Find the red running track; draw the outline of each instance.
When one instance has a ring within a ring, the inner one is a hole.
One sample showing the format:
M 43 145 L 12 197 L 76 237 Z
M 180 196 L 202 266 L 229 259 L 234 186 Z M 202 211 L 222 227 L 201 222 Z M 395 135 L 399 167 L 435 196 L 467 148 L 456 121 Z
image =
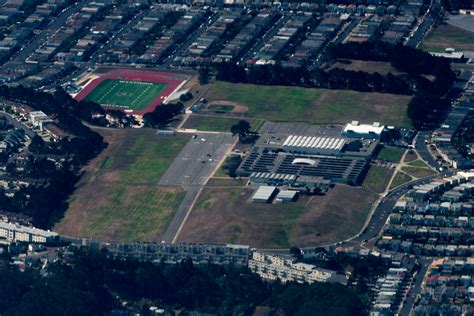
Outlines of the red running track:
M 186 79 L 183 79 L 183 75 L 172 73 L 156 72 L 128 69 L 113 69 L 90 82 L 82 91 L 75 96 L 75 98 L 78 102 L 82 100 L 103 81 L 107 79 L 117 79 L 119 78 L 127 80 L 161 83 L 166 83 L 167 86 L 161 93 L 147 108 L 140 110 L 126 110 L 128 114 L 130 112 L 137 115 L 142 115 L 155 109 L 159 105 Z M 119 110 L 125 110 L 122 108 L 115 108 Z

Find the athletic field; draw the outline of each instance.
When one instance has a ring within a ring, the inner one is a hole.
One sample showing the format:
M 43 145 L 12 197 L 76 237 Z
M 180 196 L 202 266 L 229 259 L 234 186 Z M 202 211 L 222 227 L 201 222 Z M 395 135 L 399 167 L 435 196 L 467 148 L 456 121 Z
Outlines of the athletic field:
M 122 79 L 105 79 L 93 90 L 89 93 L 85 99 L 87 101 L 92 101 L 106 107 L 115 107 L 132 110 L 141 110 L 147 108 L 161 93 L 167 86 L 167 84 L 150 82 L 126 80 Z

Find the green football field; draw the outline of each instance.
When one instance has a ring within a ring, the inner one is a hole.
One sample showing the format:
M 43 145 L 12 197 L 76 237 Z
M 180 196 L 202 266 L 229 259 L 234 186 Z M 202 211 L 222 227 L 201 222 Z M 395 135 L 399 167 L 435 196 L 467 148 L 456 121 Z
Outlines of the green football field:
M 146 108 L 159 96 L 162 91 L 166 88 L 167 84 L 149 82 L 135 81 L 120 79 L 107 79 L 103 81 L 93 90 L 86 96 L 85 100 L 95 102 L 103 106 L 116 107 L 133 110 L 141 110 Z

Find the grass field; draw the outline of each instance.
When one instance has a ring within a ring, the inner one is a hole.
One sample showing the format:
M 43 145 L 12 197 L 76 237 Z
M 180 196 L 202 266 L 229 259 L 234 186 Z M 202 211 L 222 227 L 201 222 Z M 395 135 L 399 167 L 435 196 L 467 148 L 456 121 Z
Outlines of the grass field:
M 378 160 L 388 161 L 398 163 L 402 157 L 405 150 L 397 147 L 391 147 L 385 146 L 387 147 L 382 148 L 378 154 L 377 157 Z
M 181 188 L 158 186 L 160 178 L 190 137 L 188 136 L 157 136 L 155 130 L 147 129 L 128 129 L 124 130 L 98 130 L 110 145 L 98 157 L 85 167 L 85 173 L 70 200 L 70 205 L 63 220 L 55 226 L 55 230 L 66 235 L 98 238 L 103 241 L 159 241 L 167 227 L 170 219 L 179 205 L 185 193 Z
M 239 122 L 240 118 L 226 117 L 216 116 L 202 115 L 192 114 L 187 120 L 183 126 L 183 128 L 192 129 L 196 129 L 202 131 L 223 131 L 230 132 L 231 126 Z M 251 130 L 255 132 L 261 127 L 264 121 L 259 119 L 244 119 L 251 124 Z
M 400 185 L 412 180 L 412 178 L 408 175 L 404 173 L 398 172 L 395 176 L 390 186 L 390 189 L 392 189 Z
M 298 201 L 286 204 L 265 204 L 251 203 L 250 199 L 254 191 L 248 188 L 214 187 L 206 187 L 198 200 L 178 238 L 179 242 L 237 243 L 266 248 L 286 248 L 293 245 L 302 247 L 307 246 L 320 245 L 345 239 L 354 235 L 360 230 L 377 195 L 360 188 L 341 185 L 337 185 L 324 196 L 301 196 Z
M 430 167 L 423 161 L 421 160 L 415 160 L 413 161 L 412 161 L 408 163 L 407 164 L 407 165 L 415 167 L 428 168 Z
M 436 172 L 432 170 L 427 168 L 414 167 L 408 166 L 404 166 L 406 167 L 402 167 L 402 170 L 413 177 L 420 178 L 435 174 Z
M 427 35 L 426 39 L 422 42 L 421 49 L 428 51 L 435 52 L 443 52 L 447 48 L 454 48 L 457 50 L 467 50 L 474 51 L 474 31 L 470 32 L 454 26 L 446 24 L 442 24 L 435 29 Z
M 393 174 L 393 170 L 388 168 L 376 166 L 371 166 L 363 182 L 362 186 L 368 190 L 378 193 L 384 192 Z
M 344 124 L 353 120 L 358 120 L 364 122 L 372 122 L 377 121 L 396 126 L 411 127 L 410 122 L 406 114 L 406 110 L 410 97 L 390 94 L 370 93 L 365 93 L 347 90 L 336 90 L 301 88 L 297 87 L 268 86 L 245 84 L 236 84 L 224 82 L 216 82 L 207 93 L 205 97 L 209 100 L 218 104 L 218 101 L 231 101 L 249 108 L 245 114 L 248 118 L 256 118 L 277 121 L 299 121 L 319 124 L 330 123 L 337 123 Z
M 160 94 L 166 87 L 167 85 L 163 83 L 158 83 L 135 81 L 119 79 L 105 79 L 93 90 L 85 98 L 86 101 L 93 101 L 103 106 L 107 106 L 116 107 L 133 110 L 141 110 L 147 108 Z

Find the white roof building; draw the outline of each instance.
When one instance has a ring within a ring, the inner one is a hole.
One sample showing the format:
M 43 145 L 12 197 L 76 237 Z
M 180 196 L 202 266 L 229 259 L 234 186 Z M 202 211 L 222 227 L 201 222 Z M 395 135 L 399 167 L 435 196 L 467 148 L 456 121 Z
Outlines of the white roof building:
M 277 189 L 275 188 L 277 187 L 269 186 L 260 186 L 255 193 L 252 198 L 252 201 L 258 203 L 269 203 L 274 194 Z
M 342 136 L 345 137 L 358 138 L 379 139 L 385 128 L 385 126 L 375 121 L 372 125 L 366 124 L 361 124 L 357 121 L 353 121 L 351 123 L 347 123 L 342 132 Z
M 58 235 L 57 233 L 39 229 L 32 227 L 24 226 L 12 223 L 4 222 L 0 221 L 0 238 L 3 238 L 9 241 L 19 241 L 26 242 L 41 243 L 52 242 Z
M 308 136 L 303 136 L 291 135 L 286 138 L 283 144 L 283 148 L 287 151 L 294 152 L 314 154 L 337 152 L 341 151 L 346 141 L 344 139 L 340 138 Z
M 281 190 L 276 197 L 276 202 L 278 203 L 282 203 L 294 201 L 298 193 L 298 191 L 290 190 Z
M 335 282 L 347 285 L 347 275 L 338 275 L 335 271 L 319 268 L 313 265 L 304 263 L 296 262 L 292 259 L 273 255 L 265 254 L 260 252 L 254 251 L 249 261 L 249 269 L 264 279 L 269 280 L 279 280 L 284 283 L 293 281 L 300 283 L 306 282 L 310 284 L 316 282 Z

